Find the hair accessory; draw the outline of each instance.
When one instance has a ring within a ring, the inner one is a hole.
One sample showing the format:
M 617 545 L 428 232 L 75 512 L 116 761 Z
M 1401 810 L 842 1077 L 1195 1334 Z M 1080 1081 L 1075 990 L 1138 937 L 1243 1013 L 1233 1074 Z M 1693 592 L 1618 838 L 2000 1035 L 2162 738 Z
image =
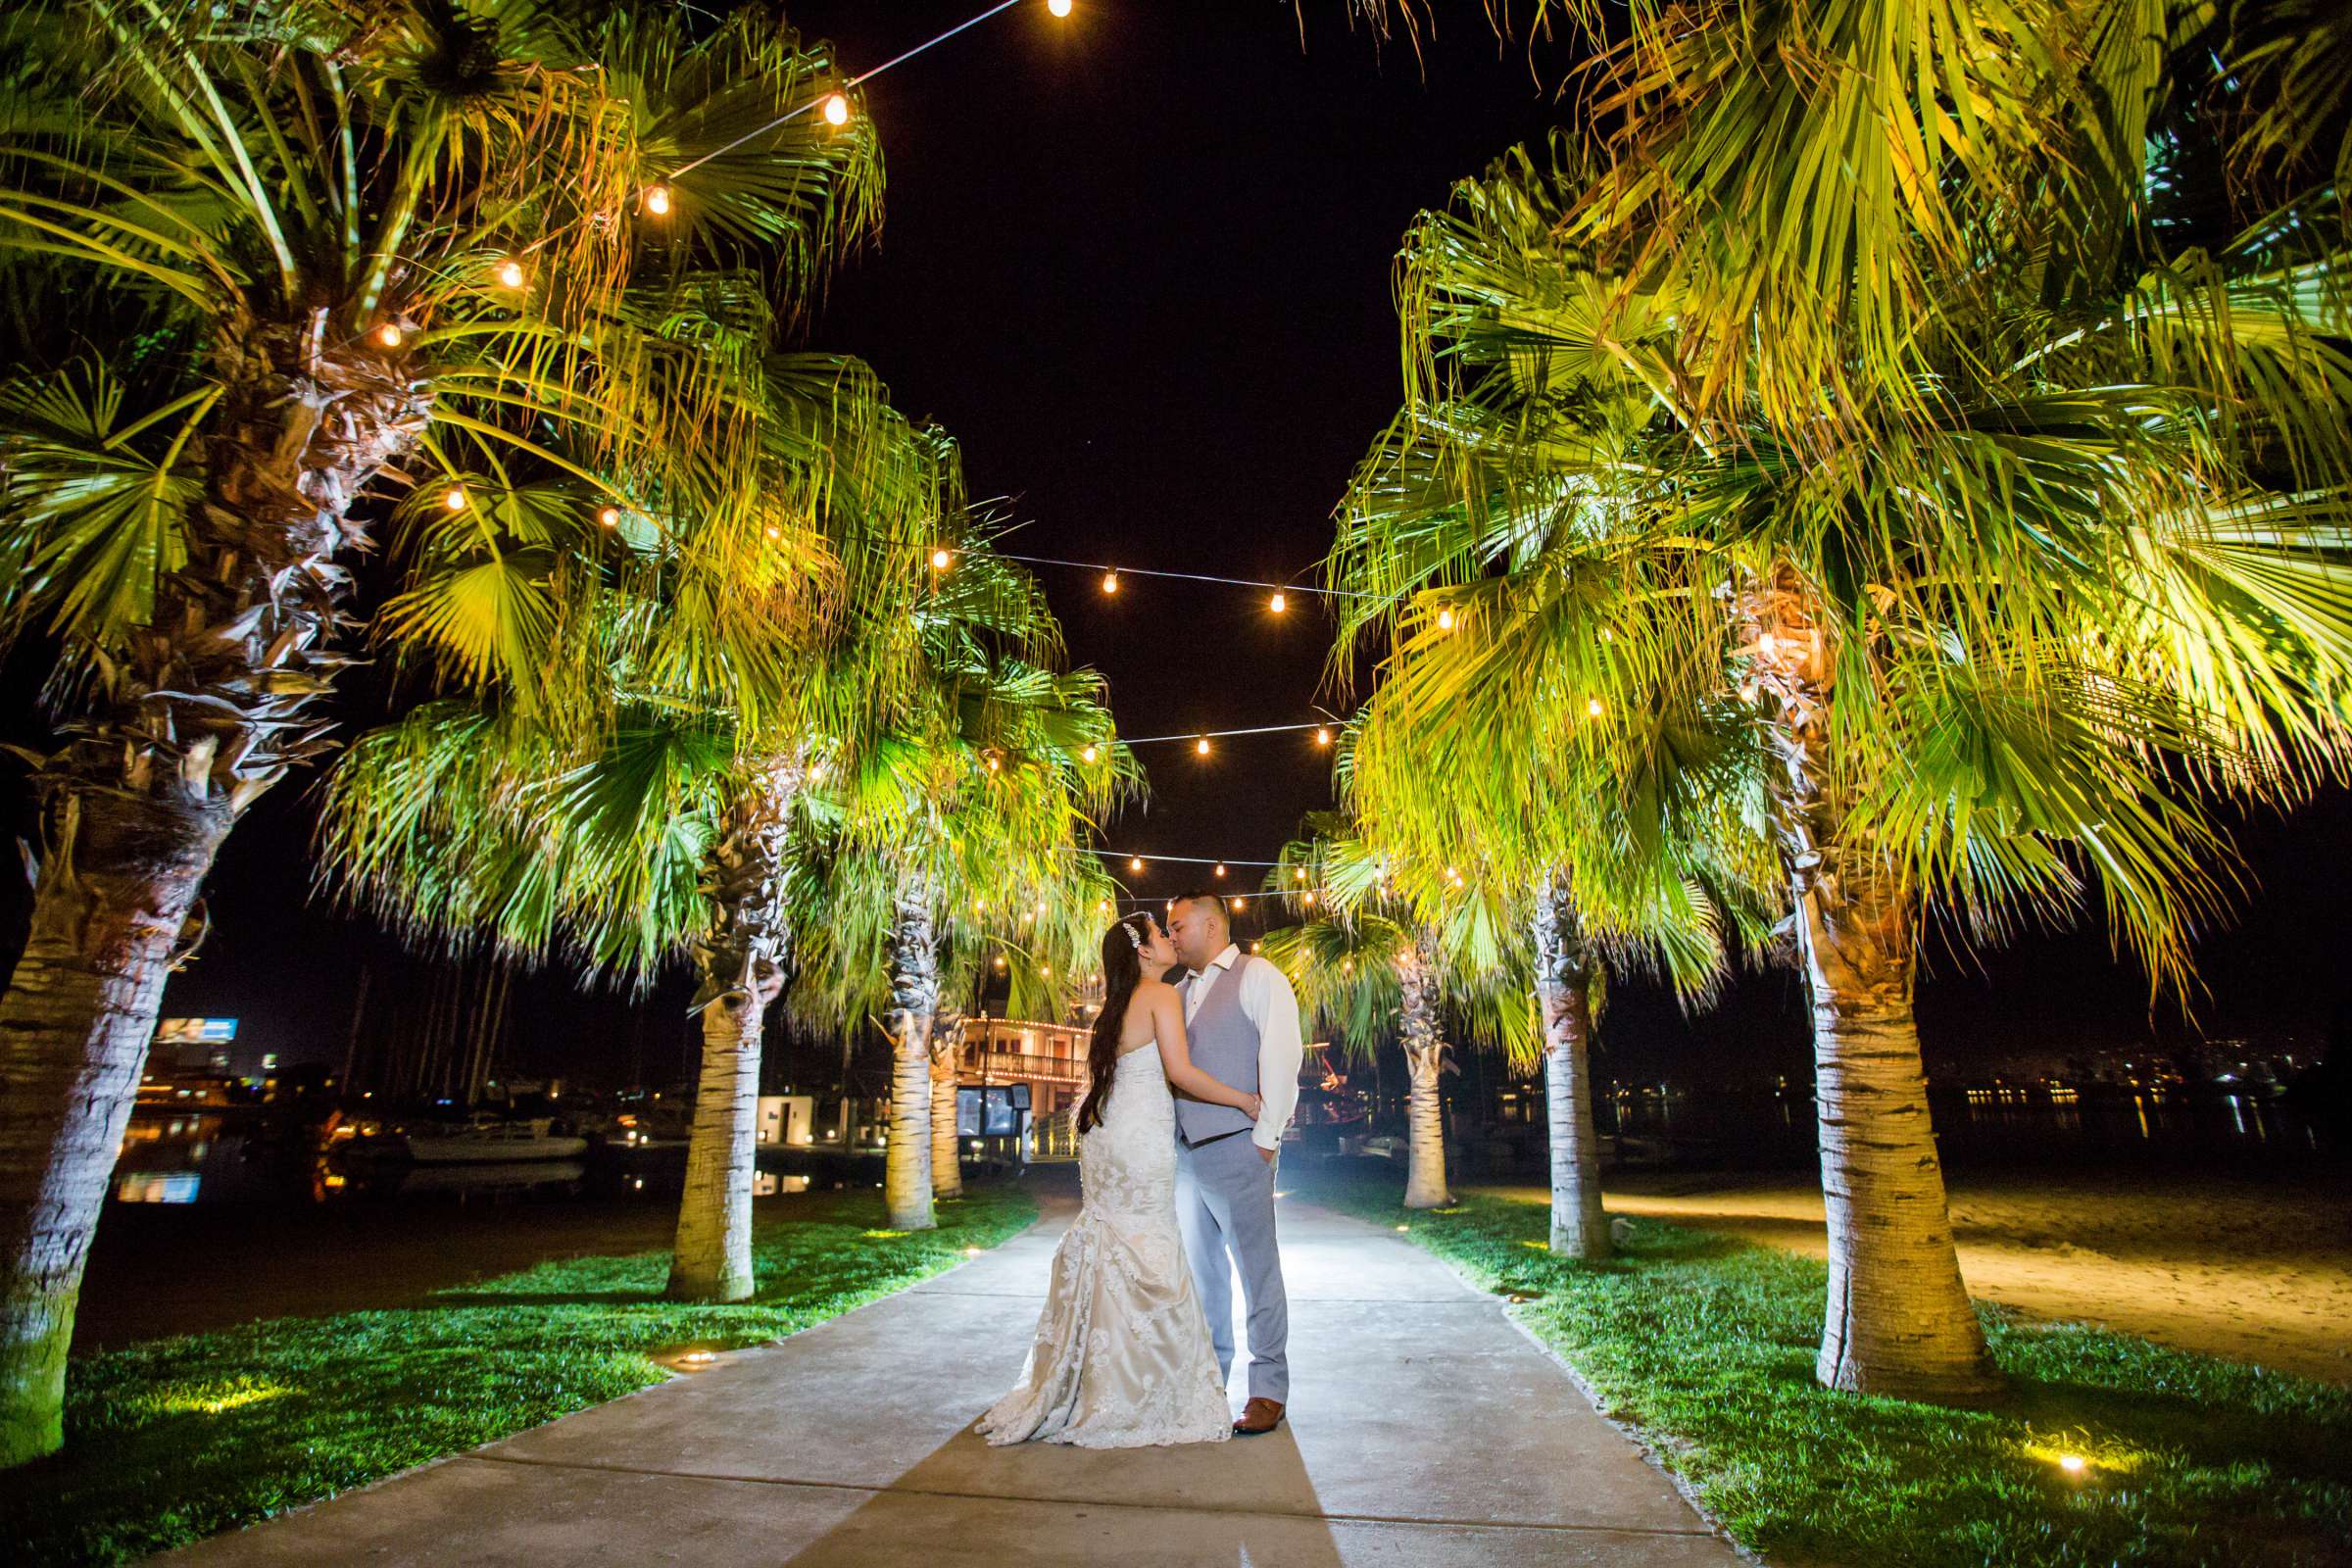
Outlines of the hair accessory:
M 1120 927 L 1128 936 L 1132 946 L 1140 956 L 1142 947 L 1142 940 L 1134 925 L 1129 921 L 1124 921 L 1119 922 Z

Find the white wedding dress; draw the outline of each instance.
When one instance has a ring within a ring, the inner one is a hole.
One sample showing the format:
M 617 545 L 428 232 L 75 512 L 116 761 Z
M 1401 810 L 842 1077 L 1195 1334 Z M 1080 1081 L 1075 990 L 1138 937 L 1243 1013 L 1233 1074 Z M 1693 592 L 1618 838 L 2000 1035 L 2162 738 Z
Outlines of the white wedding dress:
M 1121 1054 L 1100 1124 L 1081 1140 L 1082 1207 L 1054 1257 L 1049 1294 L 1019 1382 L 981 1418 L 978 1429 L 992 1446 L 1038 1440 L 1094 1447 L 1118 1447 L 1224 1441 L 1230 1437 L 1232 1417 L 1203 1313 L 1188 1266 L 1174 1209 L 1175 1139 L 1174 1102 L 1155 1044 Z

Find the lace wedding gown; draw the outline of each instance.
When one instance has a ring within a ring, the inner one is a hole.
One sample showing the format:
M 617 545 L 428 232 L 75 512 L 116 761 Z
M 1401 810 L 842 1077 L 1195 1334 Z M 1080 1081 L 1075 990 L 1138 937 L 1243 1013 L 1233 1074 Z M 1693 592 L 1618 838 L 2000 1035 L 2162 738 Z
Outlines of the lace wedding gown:
M 1188 1268 L 1174 1208 L 1174 1102 L 1155 1045 L 1128 1050 L 1119 1059 L 1101 1123 L 1081 1140 L 1082 1208 L 1056 1250 L 1045 1307 L 1018 1383 L 982 1417 L 978 1429 L 992 1446 L 1041 1440 L 1098 1448 L 1222 1441 L 1230 1437 L 1232 1418 L 1204 1316 Z

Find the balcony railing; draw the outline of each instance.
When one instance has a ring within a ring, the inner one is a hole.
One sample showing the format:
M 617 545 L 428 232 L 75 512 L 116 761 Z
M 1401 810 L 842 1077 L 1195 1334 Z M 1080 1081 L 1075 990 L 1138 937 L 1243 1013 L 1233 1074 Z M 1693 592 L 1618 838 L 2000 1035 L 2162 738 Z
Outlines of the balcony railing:
M 1082 1059 L 986 1051 L 976 1051 L 966 1054 L 960 1066 L 966 1073 L 983 1073 L 992 1079 L 1016 1079 L 1074 1086 L 1086 1081 L 1086 1064 Z

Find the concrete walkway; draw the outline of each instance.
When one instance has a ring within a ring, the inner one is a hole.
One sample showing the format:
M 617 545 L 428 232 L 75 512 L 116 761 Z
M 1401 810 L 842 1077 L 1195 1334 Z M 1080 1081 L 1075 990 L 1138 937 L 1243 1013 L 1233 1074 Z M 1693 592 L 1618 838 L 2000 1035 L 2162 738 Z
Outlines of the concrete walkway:
M 1482 1295 L 1398 1236 L 1286 1197 L 1279 1212 L 1292 1315 L 1293 1419 L 1268 1437 L 1169 1448 L 1094 1451 L 1041 1444 L 991 1449 L 969 1428 L 1018 1375 L 1072 1198 L 1050 1191 L 1040 1225 L 966 1265 L 782 1342 L 726 1355 L 710 1369 L 158 1560 L 190 1564 L 643 1565 L 648 1563 L 858 1565 L 986 1563 L 1441 1568 L 1473 1564 L 1730 1565 L 1740 1560 L 1628 1441 L 1595 1414 L 1571 1380 Z

